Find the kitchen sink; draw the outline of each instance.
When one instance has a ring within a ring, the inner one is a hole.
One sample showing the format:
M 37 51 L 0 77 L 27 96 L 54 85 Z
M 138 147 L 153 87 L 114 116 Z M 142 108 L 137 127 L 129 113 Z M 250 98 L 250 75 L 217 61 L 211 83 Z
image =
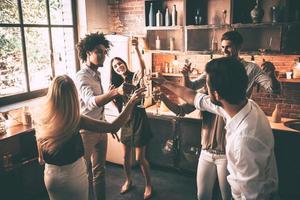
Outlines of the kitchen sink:
M 284 124 L 285 126 L 290 128 L 293 129 L 300 131 L 300 120 L 289 120 L 291 121 L 284 122 Z

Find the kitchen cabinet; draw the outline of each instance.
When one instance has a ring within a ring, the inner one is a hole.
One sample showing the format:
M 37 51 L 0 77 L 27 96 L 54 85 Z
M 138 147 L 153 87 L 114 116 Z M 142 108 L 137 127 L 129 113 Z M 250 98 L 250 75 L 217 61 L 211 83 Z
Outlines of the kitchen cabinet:
M 0 186 L 1 194 L 0 192 L 1 199 L 10 199 L 15 200 L 24 199 L 22 200 L 37 199 L 46 193 L 43 177 L 43 167 L 39 165 L 38 160 L 38 156 L 34 130 L 32 128 L 19 125 L 8 129 L 8 133 L 0 136 L 0 153 L 1 157 L 0 166 Z
M 282 200 L 300 199 L 299 183 L 300 177 L 300 160 L 298 159 L 299 155 L 300 138 L 300 134 L 298 133 L 286 131 L 277 130 L 273 130 L 275 141 L 275 154 L 277 163 L 279 182 L 279 194 Z
M 146 155 L 149 162 L 154 165 L 176 169 L 185 171 L 190 172 L 196 172 L 199 155 L 200 153 L 201 145 L 200 138 L 201 140 L 200 132 L 202 123 L 200 119 L 193 119 L 162 115 L 158 116 L 148 113 L 148 116 L 150 123 L 153 135 L 153 137 L 147 147 Z
M 148 45 L 149 43 L 149 49 L 155 53 L 177 53 L 182 52 L 204 54 L 218 53 L 221 49 L 220 40 L 223 33 L 229 30 L 237 30 L 245 37 L 245 42 L 241 50 L 242 52 L 255 54 L 262 53 L 275 53 L 296 54 L 300 52 L 300 43 L 296 36 L 300 34 L 300 2 L 293 0 L 276 1 L 270 0 L 261 1 L 264 14 L 261 23 L 252 23 L 250 12 L 256 4 L 256 0 L 247 0 L 243 1 L 235 0 L 205 0 L 201 1 L 193 0 L 184 0 L 178 1 L 160 0 L 156 1 L 145 1 L 145 17 Z M 159 9 L 164 19 L 166 7 L 170 13 L 172 5 L 176 5 L 178 13 L 178 26 L 149 26 L 149 11 L 152 2 L 154 16 Z M 271 10 L 272 6 L 276 6 L 277 14 L 276 22 L 273 21 Z M 202 20 L 200 24 L 195 24 L 195 16 L 198 9 Z M 175 42 L 175 49 L 170 51 L 170 38 L 173 38 Z M 160 39 L 161 46 L 159 50 L 155 46 L 157 37 Z M 212 40 L 217 41 L 218 44 L 212 45 Z

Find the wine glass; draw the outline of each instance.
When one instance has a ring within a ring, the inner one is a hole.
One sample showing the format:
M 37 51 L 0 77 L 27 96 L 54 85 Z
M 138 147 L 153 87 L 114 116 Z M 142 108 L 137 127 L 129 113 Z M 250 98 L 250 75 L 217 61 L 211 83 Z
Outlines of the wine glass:
M 160 89 L 159 87 L 155 87 L 153 90 L 153 98 L 155 102 L 155 115 L 158 115 L 156 116 L 160 115 L 159 111 L 161 104 L 160 93 Z

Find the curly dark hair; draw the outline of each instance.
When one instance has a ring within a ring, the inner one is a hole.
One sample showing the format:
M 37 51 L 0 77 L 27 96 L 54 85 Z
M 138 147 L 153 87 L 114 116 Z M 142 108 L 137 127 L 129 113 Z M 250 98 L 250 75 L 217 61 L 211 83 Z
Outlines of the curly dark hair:
M 106 39 L 104 34 L 102 33 L 97 32 L 95 33 L 86 34 L 85 37 L 80 40 L 76 46 L 78 51 L 78 55 L 80 59 L 84 62 L 88 61 L 87 60 L 87 51 L 92 51 L 97 45 L 102 44 L 106 48 L 107 52 L 108 53 L 110 49 L 111 44 L 112 46 L 111 42 Z

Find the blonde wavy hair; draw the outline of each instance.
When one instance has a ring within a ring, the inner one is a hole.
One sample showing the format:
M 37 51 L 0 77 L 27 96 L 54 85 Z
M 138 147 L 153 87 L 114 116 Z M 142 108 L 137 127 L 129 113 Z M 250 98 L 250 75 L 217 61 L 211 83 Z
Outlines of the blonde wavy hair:
M 36 109 L 34 116 L 36 135 L 37 141 L 39 145 L 43 147 L 43 149 L 49 153 L 55 153 L 61 146 L 64 142 L 70 138 L 79 131 L 80 115 L 80 107 L 78 93 L 75 85 L 73 81 L 69 76 L 65 75 L 61 75 L 54 78 L 50 86 L 43 102 L 40 107 Z

